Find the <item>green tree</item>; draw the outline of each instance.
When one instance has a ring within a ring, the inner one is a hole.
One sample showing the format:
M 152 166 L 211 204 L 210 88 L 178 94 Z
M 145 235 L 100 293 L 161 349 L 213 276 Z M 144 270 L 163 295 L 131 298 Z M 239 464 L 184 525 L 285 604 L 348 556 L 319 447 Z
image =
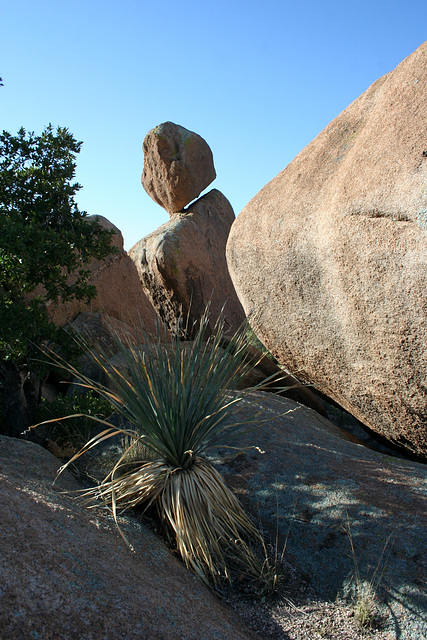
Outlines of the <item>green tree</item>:
M 95 222 L 87 219 L 86 213 L 79 210 L 74 198 L 81 186 L 74 181 L 77 155 L 82 146 L 65 127 L 54 130 L 50 124 L 40 135 L 28 133 L 22 127 L 16 136 L 4 131 L 0 137 L 0 382 L 2 431 L 8 435 L 18 435 L 31 424 L 33 412 L 39 400 L 40 381 L 31 365 L 31 359 L 37 347 L 47 340 L 58 341 L 59 330 L 49 319 L 46 302 L 51 300 L 60 302 L 75 298 L 88 302 L 96 293 L 96 289 L 87 282 L 90 272 L 87 267 L 92 258 L 102 259 L 112 252 L 111 233 Z

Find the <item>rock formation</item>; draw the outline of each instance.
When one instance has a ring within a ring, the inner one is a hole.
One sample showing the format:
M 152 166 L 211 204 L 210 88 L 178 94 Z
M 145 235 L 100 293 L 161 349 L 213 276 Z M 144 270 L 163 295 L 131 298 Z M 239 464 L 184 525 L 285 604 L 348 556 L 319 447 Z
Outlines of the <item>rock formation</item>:
M 234 212 L 229 202 L 221 192 L 214 189 L 194 203 L 183 213 L 174 216 L 166 223 L 136 244 L 129 253 L 136 266 L 143 289 L 159 315 L 173 331 L 180 312 L 196 321 L 201 317 L 208 302 L 210 302 L 211 321 L 213 325 L 224 306 L 224 316 L 227 328 L 236 330 L 244 320 L 244 312 L 234 290 L 228 271 L 225 254 L 227 240 L 230 228 L 234 220 Z
M 361 580 L 371 580 L 379 562 L 376 578 L 382 577 L 377 593 L 383 605 L 385 637 L 403 637 L 420 640 L 427 637 L 427 592 L 424 587 L 427 571 L 427 558 L 424 550 L 427 543 L 427 466 L 381 453 L 369 449 L 313 411 L 292 401 L 257 392 L 247 399 L 239 419 L 252 420 L 255 414 L 263 416 L 258 427 L 229 442 L 239 450 L 218 449 L 218 468 L 229 484 L 237 490 L 247 512 L 259 518 L 267 531 L 274 537 L 278 535 L 279 545 L 286 543 L 286 556 L 304 575 L 316 594 L 315 600 L 329 599 L 334 601 L 338 594 L 346 595 L 355 567 L 346 530 L 350 525 Z M 289 592 L 292 600 L 296 592 L 293 585 Z M 334 633 L 329 637 L 345 637 Z
M 216 177 L 211 149 L 204 139 L 195 133 L 171 122 L 167 122 L 159 125 L 148 132 L 143 143 L 144 159 L 144 168 L 142 176 L 142 184 L 147 193 L 170 214 L 179 211 L 197 197 Z
M 135 262 L 144 292 L 172 332 L 176 329 L 177 318 L 181 314 L 189 319 L 191 324 L 199 320 L 209 301 L 212 325 L 216 321 L 223 307 L 227 330 L 235 331 L 246 318 L 228 273 L 225 251 L 229 231 L 234 219 L 234 212 L 229 202 L 222 193 L 214 189 L 184 209 L 216 177 L 211 150 L 205 141 L 198 135 L 170 122 L 165 122 L 149 132 L 144 141 L 144 169 L 142 184 L 151 197 L 169 212 L 171 220 L 140 241 L 130 250 L 129 255 Z
M 393 71 L 380 79 L 344 111 L 273 180 L 262 189 L 243 210 L 232 227 L 227 250 L 229 269 L 239 297 L 257 335 L 282 365 L 332 398 L 378 434 L 418 455 L 427 455 L 427 300 L 427 146 L 425 114 L 427 110 L 427 46 L 426 42 Z
M 296 602 L 304 594 L 306 633 L 296 636 L 303 638 L 318 636 L 319 621 L 310 628 L 309 611 L 328 601 L 334 618 L 335 597 L 355 570 L 345 526 L 350 524 L 362 579 L 370 579 L 389 535 L 394 539 L 377 595 L 388 597 L 384 611 L 384 638 L 395 637 L 423 640 L 427 634 L 425 577 L 427 571 L 425 550 L 427 525 L 425 489 L 427 474 L 425 465 L 377 453 L 348 438 L 323 417 L 293 401 L 259 393 L 247 398 L 239 418 L 251 422 L 263 416 L 256 429 L 250 429 L 229 444 L 238 448 L 213 450 L 213 461 L 257 521 L 279 541 L 279 550 L 287 539 L 284 565 L 285 577 L 277 602 L 264 615 L 258 638 L 295 638 L 287 629 L 292 628 L 296 607 L 286 616 L 286 602 Z M 67 471 L 51 486 L 61 462 L 36 444 L 0 436 L 0 477 L 2 498 L 0 584 L 0 637 L 10 640 L 33 638 L 66 638 L 70 640 L 163 639 L 250 640 L 253 636 L 243 623 L 193 575 L 188 573 L 161 541 L 137 517 L 119 516 L 119 524 L 136 551 L 132 554 L 119 535 L 113 519 L 104 508 L 87 510 L 75 497 L 80 484 Z M 260 596 L 246 597 L 244 602 L 259 600 Z M 355 631 L 351 638 L 363 637 Z
M 161 541 L 140 522 L 134 519 L 120 518 L 120 524 L 134 548 L 134 553 L 125 545 L 118 532 L 114 520 L 101 509 L 89 510 L 76 500 L 74 492 L 80 488 L 75 479 L 66 471 L 52 487 L 60 461 L 36 444 L 0 436 L 0 458 L 2 501 L 2 514 L 0 520 L 1 555 L 0 570 L 0 636 L 6 640 L 21 640 L 29 638 L 63 638 L 69 640 L 111 640 L 119 638 L 161 640 L 168 638 L 246 640 L 254 637 L 202 583 L 186 570 Z
M 100 216 L 94 216 L 103 227 L 114 230 L 113 244 L 119 251 L 103 260 L 92 260 L 87 268 L 91 271 L 89 283 L 95 285 L 97 290 L 97 296 L 88 305 L 75 299 L 64 303 L 48 302 L 48 309 L 51 317 L 55 323 L 62 326 L 72 322 L 80 312 L 100 312 L 112 318 L 123 321 L 131 325 L 138 325 L 142 322 L 148 331 L 154 331 L 156 314 L 152 305 L 142 290 L 134 263 L 124 250 L 122 235 L 118 228 L 106 219 Z

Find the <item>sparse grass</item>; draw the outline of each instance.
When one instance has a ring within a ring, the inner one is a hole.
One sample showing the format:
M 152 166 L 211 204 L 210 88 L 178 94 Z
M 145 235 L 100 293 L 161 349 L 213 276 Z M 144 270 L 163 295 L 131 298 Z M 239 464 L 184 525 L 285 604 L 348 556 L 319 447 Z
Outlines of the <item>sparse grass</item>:
M 377 593 L 371 583 L 367 581 L 357 582 L 356 597 L 353 607 L 355 618 L 359 625 L 364 628 L 374 628 L 377 626 L 378 616 L 378 605 L 379 605 Z
M 289 528 L 284 542 L 280 549 L 279 540 L 279 497 L 276 489 L 276 518 L 275 537 L 274 542 L 266 543 L 264 536 L 261 540 L 262 554 L 263 561 L 259 573 L 258 579 L 262 597 L 271 596 L 279 591 L 283 578 L 283 561 L 286 549 L 289 532 Z
M 214 332 L 206 339 L 209 315 L 206 311 L 190 343 L 184 343 L 178 336 L 170 344 L 162 345 L 160 328 L 148 351 L 117 335 L 117 347 L 125 364 L 126 373 L 113 366 L 105 353 L 88 349 L 108 380 L 106 386 L 85 376 L 56 356 L 51 355 L 55 362 L 79 380 L 81 386 L 94 392 L 112 406 L 130 428 L 116 428 L 106 421 L 93 417 L 97 422 L 105 425 L 106 429 L 90 440 L 67 464 L 107 439 L 119 434 L 126 440 L 122 454 L 100 485 L 86 492 L 86 497 L 110 508 L 116 516 L 117 509 L 126 510 L 138 505 L 146 509 L 155 508 L 166 533 L 173 540 L 186 566 L 202 578 L 216 586 L 225 578 L 230 580 L 236 566 L 247 568 L 249 559 L 255 557 L 252 550 L 263 538 L 221 476 L 204 456 L 213 447 L 222 446 L 243 426 L 236 416 L 240 401 L 249 391 L 243 389 L 230 394 L 230 389 L 238 389 L 255 362 L 248 362 L 246 328 L 239 331 L 223 345 L 224 322 L 218 319 Z M 274 589 L 278 583 L 277 558 L 273 561 L 267 554 L 259 569 L 260 577 Z
M 242 577 L 249 586 L 246 590 L 252 594 L 256 594 L 261 597 L 263 601 L 275 595 L 279 590 L 284 579 L 283 563 L 289 532 L 289 528 L 283 544 L 279 543 L 279 514 L 278 495 L 276 492 L 276 523 L 274 541 L 263 534 L 257 542 L 256 547 L 247 547 L 245 550 L 245 567 L 246 573 Z M 260 523 L 259 529 L 262 530 L 260 516 L 257 517 Z
M 370 577 L 362 578 L 359 567 L 350 523 L 348 519 L 343 528 L 349 539 L 354 567 L 353 575 L 351 582 L 347 585 L 347 589 L 351 595 L 352 604 L 355 618 L 360 627 L 373 629 L 381 626 L 379 589 L 393 544 L 397 532 L 397 528 L 393 530 L 386 540 L 374 571 Z
M 278 592 L 284 578 L 283 569 L 283 561 L 286 549 L 287 541 L 287 536 L 281 550 L 279 549 L 278 533 L 274 544 L 266 544 L 263 538 L 261 542 L 264 554 L 264 559 L 260 574 L 260 583 L 262 586 L 262 595 L 270 596 Z
M 126 433 L 121 440 L 121 448 L 123 452 L 122 457 L 122 461 L 123 465 L 128 465 L 139 464 L 153 459 L 153 452 L 144 444 L 144 440 L 141 438 L 136 439 L 131 437 Z
M 267 542 L 262 536 L 259 543 L 259 551 L 248 547 L 245 551 L 245 567 L 247 580 L 252 586 L 251 593 L 255 593 L 260 596 L 264 600 L 272 596 L 278 592 L 283 580 L 283 570 L 282 563 L 286 546 L 286 542 L 280 552 L 277 542 L 274 544 Z

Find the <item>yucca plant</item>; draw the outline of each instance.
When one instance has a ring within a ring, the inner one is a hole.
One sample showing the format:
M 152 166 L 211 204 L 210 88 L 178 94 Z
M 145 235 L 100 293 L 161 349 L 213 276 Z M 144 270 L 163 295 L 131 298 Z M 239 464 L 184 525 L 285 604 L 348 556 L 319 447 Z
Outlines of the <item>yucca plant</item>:
M 124 367 L 113 366 L 105 352 L 89 350 L 109 381 L 104 385 L 83 375 L 56 356 L 55 361 L 79 380 L 81 386 L 94 391 L 110 403 L 130 427 L 121 429 L 99 420 L 108 427 L 92 439 L 68 464 L 99 443 L 119 433 L 126 437 L 129 443 L 112 470 L 99 486 L 86 493 L 90 498 L 98 498 L 116 514 L 117 509 L 127 509 L 140 505 L 146 509 L 155 507 L 163 524 L 174 540 L 185 565 L 206 581 L 208 576 L 215 585 L 222 577 L 230 578 L 230 566 L 243 562 L 252 538 L 259 540 L 260 534 L 220 475 L 206 458 L 206 454 L 213 448 L 226 443 L 243 424 L 235 417 L 231 420 L 247 390 L 230 393 L 230 389 L 237 389 L 255 362 L 247 360 L 246 330 L 245 326 L 223 345 L 224 321 L 219 319 L 212 334 L 206 339 L 209 315 L 207 310 L 201 320 L 191 342 L 185 342 L 178 336 L 170 343 L 162 344 L 160 328 L 154 342 L 144 346 L 133 344 L 131 339 L 117 337 L 117 345 Z M 134 460 L 130 450 L 142 447 L 150 452 L 149 459 Z

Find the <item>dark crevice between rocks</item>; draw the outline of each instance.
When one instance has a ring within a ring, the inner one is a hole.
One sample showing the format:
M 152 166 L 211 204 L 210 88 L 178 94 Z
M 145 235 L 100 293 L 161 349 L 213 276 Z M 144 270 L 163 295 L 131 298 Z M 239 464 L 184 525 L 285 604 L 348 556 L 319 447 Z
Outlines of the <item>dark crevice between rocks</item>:
M 357 441 L 370 449 L 390 456 L 426 464 L 427 460 L 423 457 L 411 452 L 396 442 L 395 443 L 380 435 L 358 420 L 332 399 L 322 394 L 313 388 L 313 392 L 321 398 L 329 419 L 333 424 L 352 437 Z

